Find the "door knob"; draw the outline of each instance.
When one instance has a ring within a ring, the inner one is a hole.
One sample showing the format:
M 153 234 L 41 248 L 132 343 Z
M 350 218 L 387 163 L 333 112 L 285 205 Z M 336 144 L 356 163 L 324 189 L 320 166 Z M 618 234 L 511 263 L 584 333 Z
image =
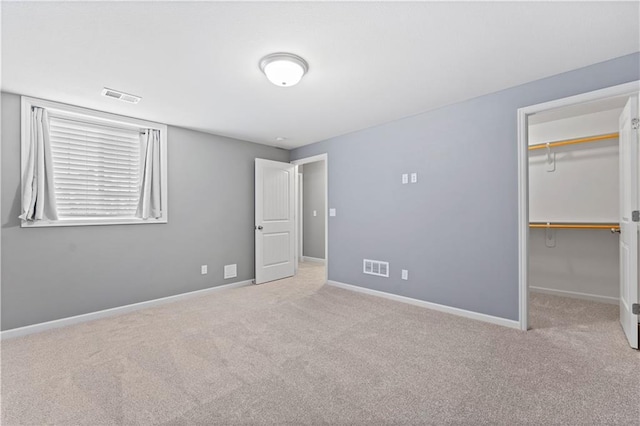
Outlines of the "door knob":
M 620 234 L 621 232 L 622 231 L 618 228 L 619 229 L 613 228 L 611 228 L 611 233 L 616 233 Z
M 263 229 L 263 226 L 260 225 L 256 227 L 256 229 L 261 230 Z

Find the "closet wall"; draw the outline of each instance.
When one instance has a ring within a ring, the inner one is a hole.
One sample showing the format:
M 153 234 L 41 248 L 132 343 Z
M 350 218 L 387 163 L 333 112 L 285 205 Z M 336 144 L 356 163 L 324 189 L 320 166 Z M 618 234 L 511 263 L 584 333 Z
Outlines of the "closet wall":
M 597 142 L 551 148 L 551 166 L 546 148 L 529 152 L 529 180 L 530 222 L 560 222 L 617 223 L 619 206 L 618 138 Z M 601 301 L 611 303 L 617 303 L 619 288 L 619 237 L 608 230 L 572 229 L 530 229 L 529 285 L 531 290 Z M 605 110 L 600 106 L 583 107 L 582 113 L 578 114 L 575 107 L 541 114 L 531 118 L 529 128 L 529 145 L 613 133 L 617 133 L 621 107 L 611 108 L 610 101 Z

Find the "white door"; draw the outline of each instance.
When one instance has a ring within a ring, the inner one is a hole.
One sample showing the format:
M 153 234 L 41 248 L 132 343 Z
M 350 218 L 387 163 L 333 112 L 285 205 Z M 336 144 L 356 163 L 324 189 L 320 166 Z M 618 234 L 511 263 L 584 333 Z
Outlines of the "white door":
M 633 122 L 638 119 L 638 94 L 630 97 L 620 117 L 619 123 L 620 181 L 620 286 L 620 322 L 627 338 L 632 348 L 638 348 L 638 316 L 632 312 L 632 305 L 638 303 L 638 222 L 633 221 L 633 212 L 638 211 L 639 185 L 638 164 L 639 166 L 638 130 L 633 128 L 638 126 Z
M 295 165 L 262 159 L 255 159 L 255 263 L 256 284 L 276 280 L 294 275 L 295 261 L 294 179 L 295 173 Z

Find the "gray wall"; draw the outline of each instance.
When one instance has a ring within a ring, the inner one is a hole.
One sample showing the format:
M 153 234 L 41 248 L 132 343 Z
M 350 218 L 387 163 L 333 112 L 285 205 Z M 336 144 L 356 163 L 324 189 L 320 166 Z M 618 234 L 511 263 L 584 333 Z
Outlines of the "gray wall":
M 16 95 L 2 93 L 2 329 L 8 329 L 206 288 L 232 282 L 252 279 L 254 275 L 254 157 L 283 161 L 289 161 L 288 151 L 174 127 L 168 129 L 168 169 L 169 224 L 93 226 L 21 229 L 19 220 L 20 150 L 20 98 Z M 238 263 L 238 278 L 223 281 L 223 264 Z M 200 275 L 201 264 L 208 264 L 208 275 Z
M 303 256 L 307 256 L 321 259 L 325 259 L 325 217 L 326 213 L 325 200 L 325 182 L 324 161 L 305 164 L 303 170 Z M 313 216 L 314 209 L 317 213 L 317 216 Z
M 513 320 L 518 320 L 518 232 L 516 112 L 518 108 L 640 79 L 640 54 L 637 53 L 574 71 L 554 76 L 390 123 L 292 150 L 292 160 L 328 152 L 329 208 L 336 208 L 337 216 L 329 218 L 329 279 Z M 390 278 L 373 277 L 362 273 L 362 258 L 390 261 Z M 418 184 L 401 185 L 401 173 L 418 172 Z M 400 269 L 409 269 L 409 281 L 400 280 Z

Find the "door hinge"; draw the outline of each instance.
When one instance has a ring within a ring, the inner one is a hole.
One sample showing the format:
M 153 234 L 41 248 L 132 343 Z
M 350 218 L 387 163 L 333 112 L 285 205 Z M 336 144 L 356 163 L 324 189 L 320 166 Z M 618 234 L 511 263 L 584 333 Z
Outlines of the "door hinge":
M 632 304 L 632 313 L 636 315 L 640 315 L 640 304 L 636 303 L 634 304 Z
M 631 123 L 632 129 L 636 130 L 640 128 L 640 119 L 636 118 L 633 118 L 631 121 Z
M 636 210 L 634 211 L 632 211 L 632 221 L 635 222 L 640 222 L 640 211 Z

